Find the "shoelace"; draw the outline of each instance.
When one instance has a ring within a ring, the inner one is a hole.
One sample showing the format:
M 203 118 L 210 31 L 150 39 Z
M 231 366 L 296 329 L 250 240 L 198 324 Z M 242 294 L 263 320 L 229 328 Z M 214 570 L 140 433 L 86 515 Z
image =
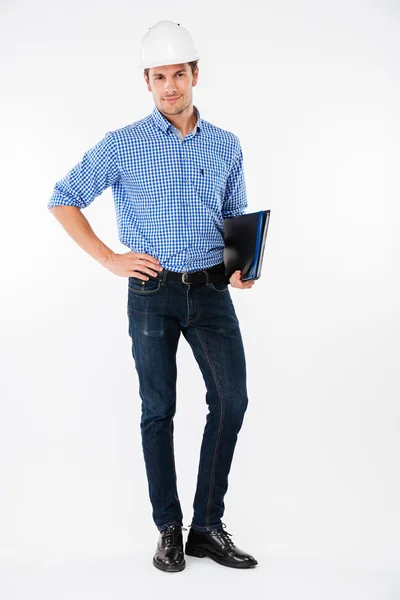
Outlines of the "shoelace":
M 226 526 L 223 522 L 222 525 L 222 529 L 218 529 L 214 531 L 223 539 L 223 540 L 229 548 L 230 548 L 234 547 L 234 543 L 232 539 L 232 534 L 226 531 L 225 530 Z
M 168 525 L 164 530 L 164 535 L 165 545 L 172 546 L 176 546 L 180 544 L 180 538 L 179 534 L 180 534 L 182 530 L 188 530 L 184 527 L 173 525 Z

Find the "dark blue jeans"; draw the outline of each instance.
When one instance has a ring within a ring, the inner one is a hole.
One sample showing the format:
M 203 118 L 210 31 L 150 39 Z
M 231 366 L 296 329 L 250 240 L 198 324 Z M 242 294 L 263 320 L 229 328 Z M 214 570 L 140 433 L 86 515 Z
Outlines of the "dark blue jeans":
M 227 282 L 217 282 L 192 286 L 181 282 L 151 276 L 146 282 L 136 277 L 128 278 L 128 306 L 129 334 L 132 341 L 132 352 L 138 377 L 141 402 L 141 419 L 140 424 L 149 495 L 153 510 L 153 520 L 160 531 L 172 523 L 183 525 L 181 505 L 178 496 L 174 454 L 173 433 L 174 429 L 173 418 L 176 410 L 177 348 L 181 332 L 190 345 L 205 382 L 208 410 L 202 442 L 191 526 L 195 529 L 205 531 L 221 527 L 224 510 L 224 496 L 228 487 L 228 477 L 238 435 L 248 403 L 246 384 L 246 366 L 244 349 L 239 325 Z

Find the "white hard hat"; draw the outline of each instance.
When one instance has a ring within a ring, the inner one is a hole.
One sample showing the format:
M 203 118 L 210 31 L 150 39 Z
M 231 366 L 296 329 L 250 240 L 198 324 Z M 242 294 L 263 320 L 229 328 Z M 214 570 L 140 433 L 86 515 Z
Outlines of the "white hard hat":
M 198 53 L 194 46 L 192 38 L 188 30 L 173 21 L 161 21 L 148 29 L 150 30 L 142 37 L 140 52 L 140 61 L 139 68 L 148 68 L 165 65 L 185 63 L 199 59 Z

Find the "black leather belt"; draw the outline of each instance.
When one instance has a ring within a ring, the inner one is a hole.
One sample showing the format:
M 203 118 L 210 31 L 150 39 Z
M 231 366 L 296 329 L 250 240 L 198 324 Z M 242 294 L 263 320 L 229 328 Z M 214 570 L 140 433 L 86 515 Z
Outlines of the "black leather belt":
M 219 282 L 223 281 L 229 284 L 229 278 L 225 274 L 225 268 L 224 261 L 218 264 L 203 270 L 191 272 L 175 272 L 164 269 L 160 272 L 156 276 L 164 281 L 168 280 L 171 281 L 179 281 L 185 284 L 196 285 L 204 284 L 210 282 Z

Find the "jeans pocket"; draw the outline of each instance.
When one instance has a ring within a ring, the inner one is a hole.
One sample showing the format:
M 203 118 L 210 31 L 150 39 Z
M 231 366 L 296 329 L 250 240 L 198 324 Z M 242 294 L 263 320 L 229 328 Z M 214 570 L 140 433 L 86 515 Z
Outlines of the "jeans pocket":
M 147 280 L 142 280 L 136 277 L 129 277 L 128 284 L 128 289 L 129 293 L 137 294 L 142 295 L 152 294 L 157 292 L 161 289 L 162 285 L 161 279 L 157 277 L 151 277 Z
M 210 288 L 220 293 L 226 292 L 229 290 L 228 285 L 229 284 L 224 281 L 219 281 L 215 282 L 209 282 L 209 284 Z

